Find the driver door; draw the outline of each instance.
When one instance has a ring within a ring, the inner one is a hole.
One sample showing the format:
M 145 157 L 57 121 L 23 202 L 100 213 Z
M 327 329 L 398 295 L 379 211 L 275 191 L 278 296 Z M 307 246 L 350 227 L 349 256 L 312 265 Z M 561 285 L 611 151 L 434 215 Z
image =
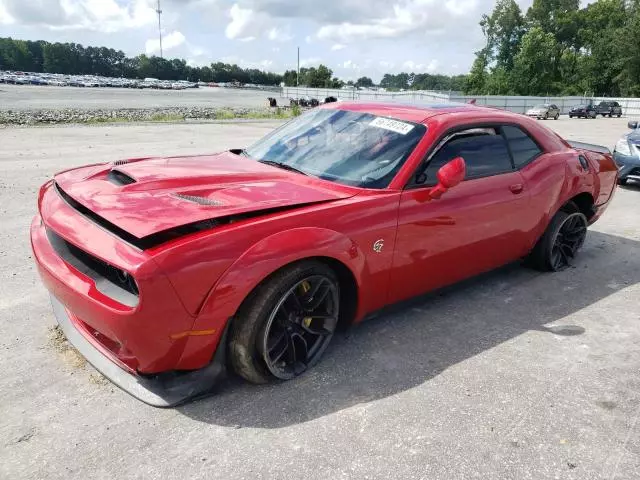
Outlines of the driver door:
M 505 139 L 498 128 L 484 128 L 462 129 L 443 140 L 432 155 L 425 172 L 426 178 L 424 185 L 409 187 L 402 193 L 399 208 L 399 219 L 391 279 L 391 301 L 402 300 L 495 268 L 526 254 L 529 246 L 526 231 L 530 224 L 525 220 L 529 196 L 522 174 L 516 171 Z M 430 199 L 429 192 L 437 182 L 436 173 L 440 167 L 457 156 L 463 157 L 467 169 L 465 180 L 438 199 Z

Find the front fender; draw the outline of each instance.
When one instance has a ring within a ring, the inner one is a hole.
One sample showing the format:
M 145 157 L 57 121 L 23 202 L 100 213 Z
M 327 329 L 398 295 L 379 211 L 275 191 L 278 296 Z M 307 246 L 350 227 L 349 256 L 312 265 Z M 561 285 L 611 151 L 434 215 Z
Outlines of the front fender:
M 341 262 L 351 271 L 359 287 L 366 283 L 367 273 L 365 256 L 357 244 L 345 235 L 332 230 L 318 227 L 302 227 L 276 233 L 254 244 L 232 264 L 218 280 L 207 296 L 192 327 L 194 331 L 215 331 L 215 335 L 191 336 L 180 363 L 191 368 L 198 368 L 210 360 L 219 342 L 227 322 L 236 312 L 246 297 L 267 277 L 284 266 L 296 261 L 312 257 L 328 257 Z M 362 289 L 358 288 L 358 316 L 362 303 Z

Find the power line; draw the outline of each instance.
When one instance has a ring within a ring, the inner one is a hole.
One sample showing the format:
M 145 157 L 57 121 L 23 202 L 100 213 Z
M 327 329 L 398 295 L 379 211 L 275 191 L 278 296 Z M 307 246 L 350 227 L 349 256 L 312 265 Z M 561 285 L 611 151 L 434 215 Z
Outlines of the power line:
M 157 3 L 157 9 L 156 11 L 158 15 L 158 25 L 159 35 L 160 57 L 163 58 L 162 36 L 161 18 L 162 12 L 162 11 L 160 3 L 160 0 L 158 0 Z

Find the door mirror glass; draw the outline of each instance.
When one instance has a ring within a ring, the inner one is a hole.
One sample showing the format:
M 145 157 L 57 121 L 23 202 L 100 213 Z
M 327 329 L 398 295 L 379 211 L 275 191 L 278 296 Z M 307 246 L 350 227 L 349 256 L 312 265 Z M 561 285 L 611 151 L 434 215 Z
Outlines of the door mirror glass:
M 429 196 L 433 199 L 440 198 L 443 193 L 456 186 L 464 180 L 466 173 L 466 165 L 464 159 L 461 157 L 456 157 L 441 167 L 437 173 L 438 184 L 431 189 Z
M 628 124 L 628 128 L 632 129 L 636 129 L 638 125 L 638 122 L 636 121 L 629 121 Z

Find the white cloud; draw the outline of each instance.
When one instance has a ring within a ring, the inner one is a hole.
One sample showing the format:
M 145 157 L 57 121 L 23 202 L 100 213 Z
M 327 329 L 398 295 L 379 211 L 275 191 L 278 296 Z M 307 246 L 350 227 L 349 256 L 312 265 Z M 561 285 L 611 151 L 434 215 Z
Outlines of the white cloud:
M 15 23 L 15 19 L 10 15 L 5 6 L 1 3 L 0 4 L 0 25 L 9 25 Z
M 308 44 L 312 43 L 313 40 L 311 36 L 306 36 L 305 38 L 305 42 Z
M 343 49 L 347 47 L 346 46 L 342 44 L 334 44 L 331 48 L 332 51 L 338 51 Z
M 125 5 L 114 0 L 1 0 L 0 5 L 0 24 L 17 23 L 24 25 L 42 27 L 52 30 L 83 30 L 112 33 L 126 29 L 139 28 L 153 23 L 157 19 L 154 8 L 150 5 L 150 0 L 130 0 Z
M 267 33 L 267 38 L 272 41 L 287 42 L 293 39 L 293 37 L 288 31 L 282 30 L 276 27 L 272 27 Z
M 417 63 L 411 60 L 405 61 L 402 65 L 402 70 L 409 72 L 418 73 L 425 73 L 423 72 L 431 73 L 435 72 L 439 66 L 439 62 L 434 59 L 427 64 L 423 63 Z
M 392 62 L 384 61 L 379 61 L 379 66 L 382 68 L 387 69 L 391 69 L 396 65 Z
M 249 37 L 244 37 L 239 39 L 239 41 L 244 42 L 250 42 L 256 39 L 256 37 L 254 36 L 247 36 Z
M 229 16 L 231 17 L 231 21 L 227 26 L 225 30 L 225 34 L 227 38 L 232 39 L 248 38 L 250 35 L 245 35 L 255 18 L 254 10 L 241 8 L 237 3 L 232 5 L 229 11 Z
M 163 46 L 163 51 L 167 51 L 177 47 L 185 43 L 186 39 L 184 35 L 179 31 L 174 31 L 169 34 L 163 37 L 162 48 Z M 158 38 L 147 40 L 145 45 L 147 54 L 154 54 L 160 52 L 160 42 Z
M 393 5 L 393 11 L 383 16 L 368 19 L 326 24 L 320 27 L 317 33 L 317 38 L 343 43 L 366 40 L 376 38 L 397 38 L 413 33 L 428 33 L 441 30 L 442 24 L 453 23 L 453 18 L 462 15 L 474 15 L 478 0 L 448 0 L 443 4 L 433 0 L 409 0 L 401 5 L 397 4 Z
M 318 65 L 321 61 L 322 60 L 318 57 L 307 57 L 309 58 L 301 59 L 300 62 L 300 66 L 303 67 L 314 66 Z

